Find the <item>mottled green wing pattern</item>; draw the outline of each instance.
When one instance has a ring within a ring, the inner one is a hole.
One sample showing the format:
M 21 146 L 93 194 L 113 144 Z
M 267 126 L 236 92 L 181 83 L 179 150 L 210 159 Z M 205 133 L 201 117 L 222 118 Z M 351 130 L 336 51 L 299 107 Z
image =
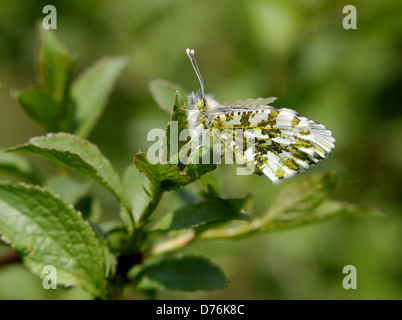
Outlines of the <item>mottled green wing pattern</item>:
M 293 110 L 283 108 L 279 109 L 269 106 L 259 109 L 243 106 L 222 107 L 216 112 L 207 125 L 211 129 L 217 129 L 217 132 L 221 132 L 220 137 L 222 144 L 228 149 L 233 151 L 237 162 L 246 166 L 259 175 L 264 174 L 274 182 L 291 176 L 299 172 L 307 169 L 312 165 L 325 158 L 330 154 L 335 145 L 335 140 L 329 130 L 324 126 L 299 115 Z M 243 135 L 239 135 L 239 130 Z

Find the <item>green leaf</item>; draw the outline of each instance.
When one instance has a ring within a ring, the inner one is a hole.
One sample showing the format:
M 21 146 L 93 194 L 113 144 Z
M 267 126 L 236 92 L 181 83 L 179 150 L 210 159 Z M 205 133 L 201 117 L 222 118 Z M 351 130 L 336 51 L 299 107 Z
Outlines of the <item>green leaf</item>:
M 315 213 L 315 217 L 321 220 L 332 218 L 344 217 L 365 215 L 378 216 L 384 216 L 383 212 L 377 209 L 368 206 L 363 204 L 355 204 L 334 200 L 326 200 L 321 205 L 316 208 Z
M 73 68 L 73 63 L 67 51 L 57 38 L 52 30 L 46 30 L 40 27 L 39 26 L 40 40 L 40 44 L 38 58 L 38 77 L 42 86 L 53 98 L 56 103 L 62 104 L 68 92 L 72 76 Z
M 54 176 L 48 180 L 46 184 L 46 188 L 52 191 L 62 197 L 67 203 L 74 204 L 88 192 L 90 185 L 90 181 L 84 181 L 78 180 L 74 178 L 70 175 L 62 174 L 64 175 L 60 175 Z
M 170 257 L 164 258 L 146 265 L 140 270 L 136 270 L 133 281 L 134 285 L 139 289 L 143 290 L 161 288 L 171 290 L 196 291 L 197 290 L 211 290 L 222 289 L 227 285 L 228 281 L 220 267 L 213 263 L 208 259 L 201 256 L 188 255 L 181 257 Z
M 264 232 L 274 230 L 293 227 L 319 221 L 323 221 L 328 219 L 359 214 L 364 214 L 375 213 L 376 211 L 367 207 L 338 201 L 326 200 L 336 185 L 336 177 L 334 173 L 321 174 L 313 175 L 295 182 L 284 188 L 273 202 L 267 214 L 261 221 L 261 226 L 260 231 Z
M 96 238 L 98 241 L 103 257 L 105 274 L 104 273 L 105 278 L 108 278 L 114 275 L 116 271 L 117 264 L 117 260 L 115 256 L 111 251 L 108 244 L 107 240 L 100 229 L 97 227 L 93 226 L 95 230 L 95 234 Z
M 149 89 L 154 99 L 157 103 L 160 108 L 168 112 L 171 112 L 173 104 L 176 98 L 177 92 L 178 91 L 182 92 L 187 98 L 188 93 L 179 85 L 170 81 L 162 79 L 158 79 L 151 81 L 149 85 Z
M 78 200 L 75 205 L 76 210 L 80 211 L 82 215 L 85 220 L 97 221 L 99 218 L 101 214 L 101 208 L 100 203 L 96 200 L 94 196 L 90 195 L 86 195 Z
M 330 172 L 329 173 L 313 175 L 307 177 L 296 181 L 282 189 L 271 205 L 268 213 L 267 218 L 272 219 L 278 218 L 290 212 L 291 213 L 299 212 L 302 214 L 307 213 L 312 210 L 328 197 L 335 187 L 336 183 L 336 175 Z
M 155 163 L 157 164 L 151 164 L 148 160 L 145 153 L 140 152 L 135 155 L 135 163 L 139 171 L 143 173 L 148 179 L 151 185 L 151 191 L 154 196 L 158 195 L 165 191 L 169 191 L 178 189 L 186 185 L 189 181 L 189 177 L 184 173 L 180 172 L 179 168 L 175 165 Z
M 218 167 L 214 164 L 197 164 L 189 163 L 185 168 L 183 171 L 184 172 L 188 175 L 190 179 L 190 183 L 195 181 L 199 179 L 207 173 L 212 171 L 216 169 Z
M 203 224 L 220 221 L 237 220 L 249 220 L 249 216 L 243 213 L 241 209 L 243 208 L 249 197 L 241 199 L 231 199 L 211 198 L 204 201 L 185 206 L 173 212 L 172 220 L 169 227 L 173 229 L 184 229 L 198 226 Z
M 93 221 L 100 216 L 100 205 L 94 198 L 94 197 L 88 194 L 89 189 L 91 185 L 91 181 L 86 180 L 84 181 L 73 178 L 71 175 L 63 174 L 61 175 L 54 176 L 48 180 L 45 186 L 48 189 L 59 195 L 62 198 L 69 204 L 73 204 L 77 211 L 80 211 L 84 219 Z
M 127 168 L 123 176 L 123 185 L 128 196 L 131 202 L 133 214 L 136 221 L 140 218 L 140 215 L 146 207 L 150 200 L 149 194 L 145 190 L 145 186 L 148 181 L 145 175 L 141 174 L 137 168 L 133 165 L 127 166 Z
M 66 133 L 58 133 L 30 139 L 28 143 L 7 150 L 13 152 L 23 152 L 37 155 L 47 159 L 64 165 L 71 169 L 76 171 L 98 182 L 114 195 L 122 205 L 129 211 L 131 211 L 131 205 L 126 196 L 118 176 L 107 158 L 105 158 L 96 146 L 87 141 Z
M 174 97 L 174 104 L 173 109 L 171 113 L 171 117 L 166 129 L 166 143 L 163 147 L 163 152 L 166 152 L 166 156 L 162 155 L 162 159 L 167 159 L 168 162 L 174 164 L 178 164 L 181 169 L 185 166 L 179 162 L 179 152 L 184 145 L 186 145 L 189 139 L 186 141 L 180 141 L 179 136 L 182 131 L 188 128 L 188 124 L 187 115 L 184 109 L 185 107 L 183 98 L 177 90 Z M 171 149 L 172 146 L 177 146 L 176 150 Z
M 381 212 L 365 205 L 355 204 L 333 200 L 328 200 L 323 202 L 312 211 L 303 213 L 297 212 L 291 213 L 287 213 L 286 217 L 271 222 L 263 227 L 260 231 L 267 232 L 265 231 L 288 229 L 316 222 L 320 222 L 336 218 L 343 218 L 362 215 L 382 216 Z
M 15 94 L 18 101 L 20 105 L 29 117 L 36 122 L 46 130 L 49 131 L 59 131 L 59 117 L 60 109 L 58 105 L 49 94 L 40 88 L 34 87 L 23 91 L 18 92 Z
M 57 272 L 57 283 L 64 285 L 80 285 L 96 297 L 104 297 L 106 290 L 104 260 L 103 254 L 94 232 L 90 227 L 74 209 L 53 193 L 43 188 L 19 184 L 0 183 L 0 231 L 4 239 L 11 244 L 28 268 L 37 275 L 41 275 L 44 266 L 51 265 L 55 267 Z
M 35 184 L 41 184 L 42 179 L 37 172 L 31 165 L 27 160 L 17 155 L 11 154 L 7 154 L 0 150 L 0 172 L 23 180 L 30 183 Z
M 105 223 L 103 223 L 99 226 L 102 231 L 102 233 L 106 235 L 108 244 L 110 248 L 111 252 L 112 252 L 118 255 L 126 253 L 128 254 L 133 253 L 129 250 L 131 250 L 131 236 L 129 236 L 125 227 L 120 221 L 116 220 L 112 220 Z
M 71 93 L 74 112 L 73 119 L 70 120 L 69 131 L 74 133 L 79 136 L 84 138 L 88 136 L 103 111 L 110 93 L 119 74 L 128 61 L 124 58 L 120 57 L 110 57 L 101 59 L 83 73 L 73 82 Z

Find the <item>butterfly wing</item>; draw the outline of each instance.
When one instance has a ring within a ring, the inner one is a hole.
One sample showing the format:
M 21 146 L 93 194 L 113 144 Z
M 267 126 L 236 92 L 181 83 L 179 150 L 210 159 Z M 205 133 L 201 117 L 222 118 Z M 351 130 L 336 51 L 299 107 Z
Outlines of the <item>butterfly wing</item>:
M 237 100 L 233 102 L 229 103 L 222 103 L 222 105 L 231 106 L 238 106 L 255 107 L 259 107 L 268 105 L 278 99 L 276 97 L 260 98 L 262 97 L 258 98 L 252 98 L 244 100 Z
M 293 175 L 308 168 L 329 155 L 335 146 L 335 140 L 329 130 L 324 126 L 297 114 L 294 110 L 283 108 L 279 109 L 269 106 L 260 109 L 244 106 L 236 106 L 232 107 L 222 107 L 223 110 L 218 110 L 210 120 L 209 127 L 225 133 L 220 136 L 223 145 L 234 152 L 237 161 L 260 175 L 264 174 L 274 182 Z M 233 134 L 233 139 L 227 139 L 228 132 Z M 243 136 L 235 135 L 239 130 L 243 132 Z

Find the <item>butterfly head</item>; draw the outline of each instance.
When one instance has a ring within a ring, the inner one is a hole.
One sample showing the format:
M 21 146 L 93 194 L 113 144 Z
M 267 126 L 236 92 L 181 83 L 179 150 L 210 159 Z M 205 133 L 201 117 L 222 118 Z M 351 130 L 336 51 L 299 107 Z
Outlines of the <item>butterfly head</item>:
M 196 92 L 192 92 L 188 97 L 189 104 L 200 111 L 204 111 L 206 107 L 207 103 L 207 99 L 200 90 Z

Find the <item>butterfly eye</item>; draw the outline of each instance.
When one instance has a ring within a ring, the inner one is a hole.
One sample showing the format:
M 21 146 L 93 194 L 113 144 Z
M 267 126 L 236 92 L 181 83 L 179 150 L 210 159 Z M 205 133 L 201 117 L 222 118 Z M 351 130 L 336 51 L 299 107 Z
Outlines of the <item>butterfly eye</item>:
M 197 104 L 197 108 L 202 111 L 205 109 L 205 105 L 206 105 L 205 99 L 201 99 L 199 100 L 198 100 Z

